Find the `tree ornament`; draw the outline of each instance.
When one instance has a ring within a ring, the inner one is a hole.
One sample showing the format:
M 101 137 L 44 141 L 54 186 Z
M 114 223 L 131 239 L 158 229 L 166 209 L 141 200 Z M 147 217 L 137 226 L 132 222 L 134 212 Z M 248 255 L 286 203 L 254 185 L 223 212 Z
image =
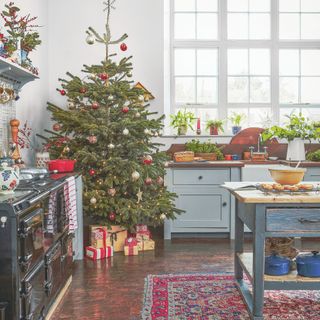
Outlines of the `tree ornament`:
M 82 95 L 83 94 L 87 92 L 87 89 L 85 87 L 81 87 L 79 91 Z
M 128 106 L 124 106 L 122 109 L 123 114 L 124 113 L 128 113 L 129 111 L 129 107 Z
M 126 51 L 127 49 L 127 45 L 124 43 L 123 42 L 120 46 L 120 48 L 122 51 Z
M 159 186 L 162 186 L 164 183 L 164 179 L 163 178 L 159 176 L 156 181 Z
M 93 45 L 95 42 L 95 40 L 93 36 L 89 34 L 86 39 L 86 43 L 90 45 Z
M 60 90 L 59 91 L 62 96 L 64 96 L 66 95 L 66 91 L 62 89 Z
M 143 193 L 139 187 L 139 192 L 136 194 L 137 198 L 137 204 L 138 204 L 142 201 L 142 197 Z
M 139 95 L 138 98 L 139 101 L 143 102 L 144 100 L 144 96 L 143 95 Z
M 161 221 L 162 220 L 165 220 L 166 218 L 166 216 L 163 212 L 160 216 Z
M 144 131 L 144 132 L 146 135 L 150 134 L 149 128 L 148 130 L 147 127 Z
M 116 189 L 114 188 L 109 188 L 107 192 L 108 192 L 108 196 L 109 195 L 112 197 L 114 197 L 116 193 Z
M 61 125 L 59 123 L 55 123 L 53 126 L 53 130 L 56 131 L 60 131 L 61 129 Z
M 97 110 L 100 106 L 98 102 L 96 102 L 92 103 L 92 107 L 91 105 L 92 109 Z
M 93 176 L 97 173 L 96 172 L 95 170 L 91 168 L 89 171 L 89 175 L 92 176 Z
M 97 203 L 97 199 L 94 197 L 93 196 L 90 200 L 90 203 L 94 205 L 95 204 Z
M 123 135 L 129 135 L 129 131 L 126 127 L 123 131 Z
M 155 132 L 154 133 L 155 138 L 156 137 L 160 136 L 159 135 L 157 131 Z
M 70 148 L 67 146 L 65 146 L 63 150 L 63 154 L 64 152 L 65 154 L 70 152 Z
M 152 180 L 150 177 L 146 178 L 144 181 L 145 185 L 151 185 L 153 181 Z
M 127 77 L 131 78 L 132 77 L 132 73 L 130 72 L 128 72 L 127 75 Z
M 132 179 L 133 181 L 137 181 L 140 177 L 140 176 L 139 172 L 135 171 L 132 173 Z
M 94 135 L 89 136 L 87 139 L 89 142 L 89 143 L 93 144 L 97 143 L 97 137 Z
M 104 81 L 109 79 L 109 75 L 106 73 L 101 73 L 100 75 L 99 73 L 99 78 Z
M 138 111 L 135 115 L 136 118 L 140 118 L 141 115 Z
M 108 98 L 109 101 L 112 101 L 114 99 L 113 95 L 110 95 Z
M 76 107 L 75 103 L 70 101 L 68 104 L 68 109 L 71 110 L 75 110 L 76 108 Z
M 144 155 L 143 162 L 145 165 L 151 165 L 153 161 L 153 159 L 151 155 L 146 155 L 145 157 Z
M 115 145 L 111 143 L 108 145 L 109 150 L 110 149 L 114 149 L 115 147 Z
M 109 220 L 111 221 L 115 221 L 116 217 L 116 216 L 115 212 L 110 212 L 108 216 Z

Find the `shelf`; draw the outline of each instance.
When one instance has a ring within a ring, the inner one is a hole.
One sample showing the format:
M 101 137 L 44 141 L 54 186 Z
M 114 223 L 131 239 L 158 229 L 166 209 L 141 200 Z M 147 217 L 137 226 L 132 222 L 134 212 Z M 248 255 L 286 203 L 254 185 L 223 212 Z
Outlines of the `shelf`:
M 24 68 L 17 64 L 12 62 L 7 59 L 0 57 L 0 77 L 13 82 L 19 83 L 22 85 L 39 78 L 37 75 L 35 75 L 30 71 Z

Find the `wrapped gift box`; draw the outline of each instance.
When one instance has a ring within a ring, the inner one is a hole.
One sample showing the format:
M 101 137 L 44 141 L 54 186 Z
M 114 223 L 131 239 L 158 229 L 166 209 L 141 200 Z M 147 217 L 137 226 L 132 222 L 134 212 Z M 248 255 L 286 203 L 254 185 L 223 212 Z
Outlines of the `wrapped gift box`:
M 113 255 L 113 248 L 110 246 L 109 246 L 105 248 L 96 248 L 91 246 L 87 246 L 86 249 L 86 257 L 93 260 L 100 260 L 108 257 L 112 257 Z
M 140 231 L 136 233 L 136 238 L 140 240 L 150 240 L 151 238 L 151 233 L 148 229 L 147 231 Z
M 138 247 L 139 251 L 143 251 L 154 250 L 155 248 L 155 242 L 152 240 L 144 240 L 138 239 Z
M 90 245 L 96 248 L 105 248 L 109 246 L 111 246 L 110 236 L 108 236 L 108 231 L 107 227 L 103 226 L 90 226 Z
M 112 226 L 111 229 L 108 229 L 108 235 L 110 239 L 111 245 L 113 246 L 114 252 L 117 252 L 124 251 L 124 247 L 126 238 L 128 237 L 128 233 L 127 230 L 120 226 Z
M 124 251 L 125 256 L 138 255 L 139 250 L 138 249 L 138 242 L 136 238 L 134 238 L 130 237 L 125 240 Z
M 148 226 L 143 224 L 137 224 L 136 227 L 136 233 L 147 231 L 148 231 Z

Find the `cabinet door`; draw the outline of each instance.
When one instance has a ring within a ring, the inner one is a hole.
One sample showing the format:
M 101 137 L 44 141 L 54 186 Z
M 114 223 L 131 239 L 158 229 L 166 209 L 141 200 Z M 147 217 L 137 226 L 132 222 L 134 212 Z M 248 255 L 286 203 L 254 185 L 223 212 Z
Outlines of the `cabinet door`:
M 309 181 L 320 182 L 320 168 L 316 167 L 318 168 L 308 168 L 306 173 L 304 177 L 304 181 Z
M 228 191 L 218 187 L 187 186 L 183 187 L 174 187 L 173 190 L 178 196 L 176 203 L 177 207 L 186 211 L 179 216 L 172 222 L 173 232 L 208 232 L 229 231 L 230 211 L 230 196 Z

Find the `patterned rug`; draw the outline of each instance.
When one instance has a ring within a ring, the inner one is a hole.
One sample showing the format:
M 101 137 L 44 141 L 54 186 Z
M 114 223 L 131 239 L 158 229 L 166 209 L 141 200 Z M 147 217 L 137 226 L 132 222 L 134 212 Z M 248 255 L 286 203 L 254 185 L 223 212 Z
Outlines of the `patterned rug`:
M 250 320 L 249 315 L 236 286 L 233 275 L 221 274 L 180 274 L 176 275 L 149 275 L 146 279 L 144 301 L 142 315 L 142 320 L 223 320 Z M 320 320 L 320 293 L 315 291 L 265 291 L 265 302 L 264 315 L 266 320 L 283 320 L 287 319 L 294 320 Z

